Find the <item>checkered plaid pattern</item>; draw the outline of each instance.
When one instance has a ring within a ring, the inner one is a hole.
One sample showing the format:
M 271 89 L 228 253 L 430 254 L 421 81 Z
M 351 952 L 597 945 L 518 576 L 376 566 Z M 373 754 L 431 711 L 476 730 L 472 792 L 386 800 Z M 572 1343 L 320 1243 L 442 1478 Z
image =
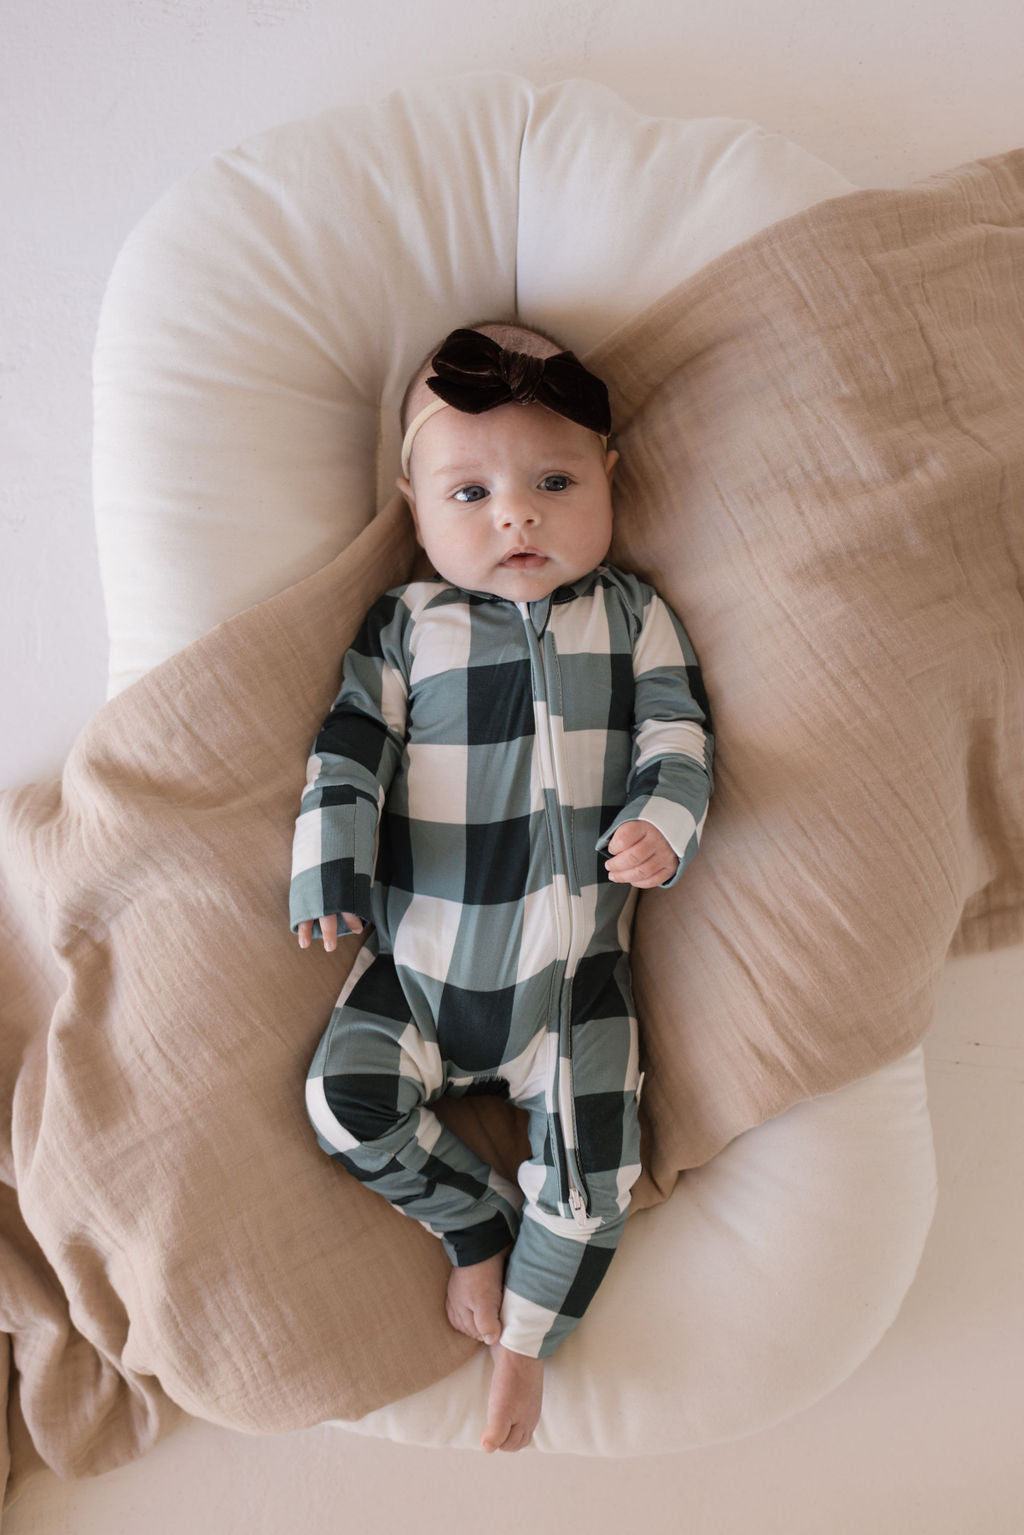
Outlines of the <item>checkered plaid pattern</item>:
M 629 927 L 636 891 L 607 879 L 601 854 L 618 824 L 640 818 L 658 825 L 680 860 L 672 884 L 697 850 L 711 787 L 712 739 L 697 662 L 682 626 L 650 586 L 610 567 L 530 605 L 464 591 L 436 579 L 390 592 L 373 607 L 346 659 L 341 690 L 316 740 L 294 835 L 291 924 L 350 910 L 373 924 L 309 1070 L 306 1101 L 322 1147 L 360 1178 L 441 1237 L 454 1264 L 474 1263 L 514 1243 L 506 1274 L 502 1342 L 519 1353 L 549 1354 L 582 1316 L 613 1255 L 639 1168 L 637 1034 L 628 976 Z M 442 1094 L 498 1091 L 528 1110 L 532 1151 L 514 1189 L 443 1127 L 428 1106 Z

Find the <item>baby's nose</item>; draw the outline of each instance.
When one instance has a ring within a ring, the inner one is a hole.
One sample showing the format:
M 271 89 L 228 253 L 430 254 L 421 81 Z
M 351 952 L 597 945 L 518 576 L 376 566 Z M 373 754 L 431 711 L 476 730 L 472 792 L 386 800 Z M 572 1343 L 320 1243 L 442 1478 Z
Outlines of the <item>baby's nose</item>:
M 531 498 L 525 495 L 518 494 L 503 496 L 497 509 L 500 527 L 519 527 L 536 524 L 539 520 L 537 508 Z

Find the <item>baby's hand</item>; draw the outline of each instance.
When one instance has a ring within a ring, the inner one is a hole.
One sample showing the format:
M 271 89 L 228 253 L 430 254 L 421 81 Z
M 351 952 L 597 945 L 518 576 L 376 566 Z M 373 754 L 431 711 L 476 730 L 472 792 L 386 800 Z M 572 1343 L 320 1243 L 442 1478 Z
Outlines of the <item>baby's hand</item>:
M 338 936 L 338 917 L 334 914 L 319 918 L 325 951 L 331 952 L 336 948 Z M 310 947 L 312 940 L 313 920 L 299 923 L 297 930 L 298 942 L 301 949 Z M 350 913 L 342 913 L 342 918 L 355 935 L 362 931 L 362 920 Z
M 674 875 L 678 866 L 678 858 L 661 832 L 649 822 L 632 820 L 618 827 L 609 842 L 607 852 L 606 872 L 612 881 L 630 884 L 639 888 L 652 888 L 663 884 Z

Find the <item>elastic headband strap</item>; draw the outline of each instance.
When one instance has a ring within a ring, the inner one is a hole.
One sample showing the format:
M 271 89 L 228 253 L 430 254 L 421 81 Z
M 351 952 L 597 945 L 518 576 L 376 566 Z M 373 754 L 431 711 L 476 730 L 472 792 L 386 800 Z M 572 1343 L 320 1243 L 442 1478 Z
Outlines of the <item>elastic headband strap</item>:
M 412 420 L 405 434 L 402 445 L 401 454 L 401 464 L 403 477 L 408 478 L 409 472 L 411 451 L 414 439 L 424 422 L 442 409 L 447 408 L 447 403 L 440 399 L 434 399 L 431 403 L 424 407 Z

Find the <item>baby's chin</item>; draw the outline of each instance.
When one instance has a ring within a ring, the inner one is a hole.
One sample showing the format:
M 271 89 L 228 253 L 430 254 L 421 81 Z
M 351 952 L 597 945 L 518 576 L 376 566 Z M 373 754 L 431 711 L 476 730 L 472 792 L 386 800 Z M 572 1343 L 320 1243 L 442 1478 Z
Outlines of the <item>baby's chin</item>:
M 483 592 L 517 602 L 542 600 L 558 589 L 575 583 L 595 567 L 590 564 L 581 569 L 553 558 L 533 555 L 514 558 L 479 574 L 437 568 L 439 574 L 454 585 L 472 591 Z
M 547 558 L 504 563 L 495 569 L 490 579 L 480 589 L 511 600 L 529 602 L 543 600 L 559 588 L 576 582 L 585 572 L 565 568 L 557 561 Z

